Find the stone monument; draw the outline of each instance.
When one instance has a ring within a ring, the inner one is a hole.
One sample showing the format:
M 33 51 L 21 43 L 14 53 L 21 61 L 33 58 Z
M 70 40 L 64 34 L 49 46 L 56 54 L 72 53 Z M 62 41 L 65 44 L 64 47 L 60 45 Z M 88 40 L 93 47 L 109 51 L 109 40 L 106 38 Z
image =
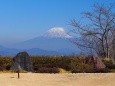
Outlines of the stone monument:
M 13 70 L 17 70 L 15 71 L 19 70 L 17 71 L 21 70 L 24 70 L 30 72 L 34 71 L 33 70 L 33 68 L 32 61 L 27 52 L 21 52 L 17 54 L 13 59 L 13 61 L 10 69 Z
M 101 69 L 105 68 L 105 66 L 101 59 L 102 58 L 100 58 L 96 56 L 90 55 L 89 57 L 88 55 L 85 59 L 85 62 L 83 63 L 93 65 L 94 68 L 97 69 Z

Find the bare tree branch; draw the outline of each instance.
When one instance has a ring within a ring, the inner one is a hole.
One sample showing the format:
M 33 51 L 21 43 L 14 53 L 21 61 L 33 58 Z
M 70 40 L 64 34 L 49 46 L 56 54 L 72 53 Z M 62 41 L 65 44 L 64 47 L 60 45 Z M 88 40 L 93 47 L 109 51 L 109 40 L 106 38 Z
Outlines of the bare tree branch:
M 75 19 L 71 20 L 71 25 L 75 27 L 75 29 L 71 31 L 74 32 L 72 33 L 79 34 L 80 36 L 80 40 L 78 41 L 73 41 L 74 44 L 82 48 L 89 49 L 93 50 L 94 53 L 94 51 L 100 56 L 105 57 L 109 57 L 113 55 L 112 50 L 115 50 L 115 49 L 112 48 L 115 48 L 115 47 L 111 47 L 115 45 L 115 40 L 114 42 L 115 38 L 115 13 L 112 12 L 112 11 L 114 4 L 110 4 L 110 5 L 111 6 L 107 7 L 103 4 L 101 5 L 97 3 L 98 4 L 94 4 L 93 9 L 91 12 L 84 12 L 82 13 L 85 17 L 87 19 L 90 21 L 89 24 L 84 24 L 84 25 L 79 22 L 78 23 Z

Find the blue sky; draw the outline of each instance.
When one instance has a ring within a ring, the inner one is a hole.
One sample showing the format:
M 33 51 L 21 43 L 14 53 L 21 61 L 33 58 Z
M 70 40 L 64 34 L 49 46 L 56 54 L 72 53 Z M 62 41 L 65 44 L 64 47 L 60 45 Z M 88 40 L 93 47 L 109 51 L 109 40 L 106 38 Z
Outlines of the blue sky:
M 0 44 L 9 44 L 18 42 L 26 40 L 39 36 L 43 34 L 48 30 L 54 27 L 62 27 L 66 29 L 70 29 L 70 25 L 68 25 L 70 20 L 71 19 L 75 18 L 76 19 L 80 19 L 81 15 L 80 13 L 84 11 L 89 11 L 94 3 L 104 3 L 106 4 L 115 2 L 114 0 L 0 0 Z

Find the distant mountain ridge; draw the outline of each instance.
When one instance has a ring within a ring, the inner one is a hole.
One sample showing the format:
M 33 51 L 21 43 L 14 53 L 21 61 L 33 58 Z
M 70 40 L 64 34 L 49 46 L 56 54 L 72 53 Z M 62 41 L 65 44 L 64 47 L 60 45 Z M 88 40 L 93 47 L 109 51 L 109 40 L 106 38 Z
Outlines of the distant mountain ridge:
M 73 54 L 71 53 L 78 54 L 79 52 L 79 48 L 78 50 L 77 46 L 70 42 L 70 40 L 74 39 L 73 37 L 67 34 L 63 28 L 57 27 L 55 28 L 53 28 L 49 30 L 44 34 L 40 36 L 26 41 L 12 45 L 11 44 L 10 48 L 3 48 L 3 46 L 0 50 L 0 54 L 3 55 L 8 54 L 8 55 L 12 54 L 10 55 L 13 55 L 21 51 L 25 51 L 29 52 L 30 55 L 68 55 Z M 11 53 L 9 54 L 7 53 Z
M 14 56 L 18 53 L 24 51 L 28 52 L 29 55 L 36 56 L 37 55 L 44 56 L 51 55 L 49 56 L 56 55 L 64 55 L 56 51 L 50 51 L 37 48 L 27 49 L 20 49 L 10 48 L 6 48 L 2 46 L 0 46 L 0 55 L 3 56 Z

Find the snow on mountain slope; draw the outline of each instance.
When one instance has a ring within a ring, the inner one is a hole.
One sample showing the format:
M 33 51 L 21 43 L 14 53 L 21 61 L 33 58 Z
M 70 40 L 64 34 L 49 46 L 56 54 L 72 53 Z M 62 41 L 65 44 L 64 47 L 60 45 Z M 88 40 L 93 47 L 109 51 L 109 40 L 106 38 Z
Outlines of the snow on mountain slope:
M 69 35 L 65 32 L 64 28 L 60 27 L 56 27 L 54 28 L 53 28 L 49 30 L 47 30 L 49 31 L 42 36 L 47 37 L 56 37 L 67 38 L 71 38 L 73 37 Z
M 35 38 L 22 42 L 12 46 L 14 48 L 21 49 L 25 49 L 38 48 L 49 51 L 55 51 L 60 53 L 64 52 L 62 53 L 66 53 L 67 52 L 66 56 L 67 54 L 76 53 L 78 52 L 78 50 L 77 46 L 70 42 L 69 40 L 73 39 L 75 38 L 67 34 L 65 30 L 63 28 L 59 27 L 56 28 L 53 28 L 49 30 L 45 34 Z

